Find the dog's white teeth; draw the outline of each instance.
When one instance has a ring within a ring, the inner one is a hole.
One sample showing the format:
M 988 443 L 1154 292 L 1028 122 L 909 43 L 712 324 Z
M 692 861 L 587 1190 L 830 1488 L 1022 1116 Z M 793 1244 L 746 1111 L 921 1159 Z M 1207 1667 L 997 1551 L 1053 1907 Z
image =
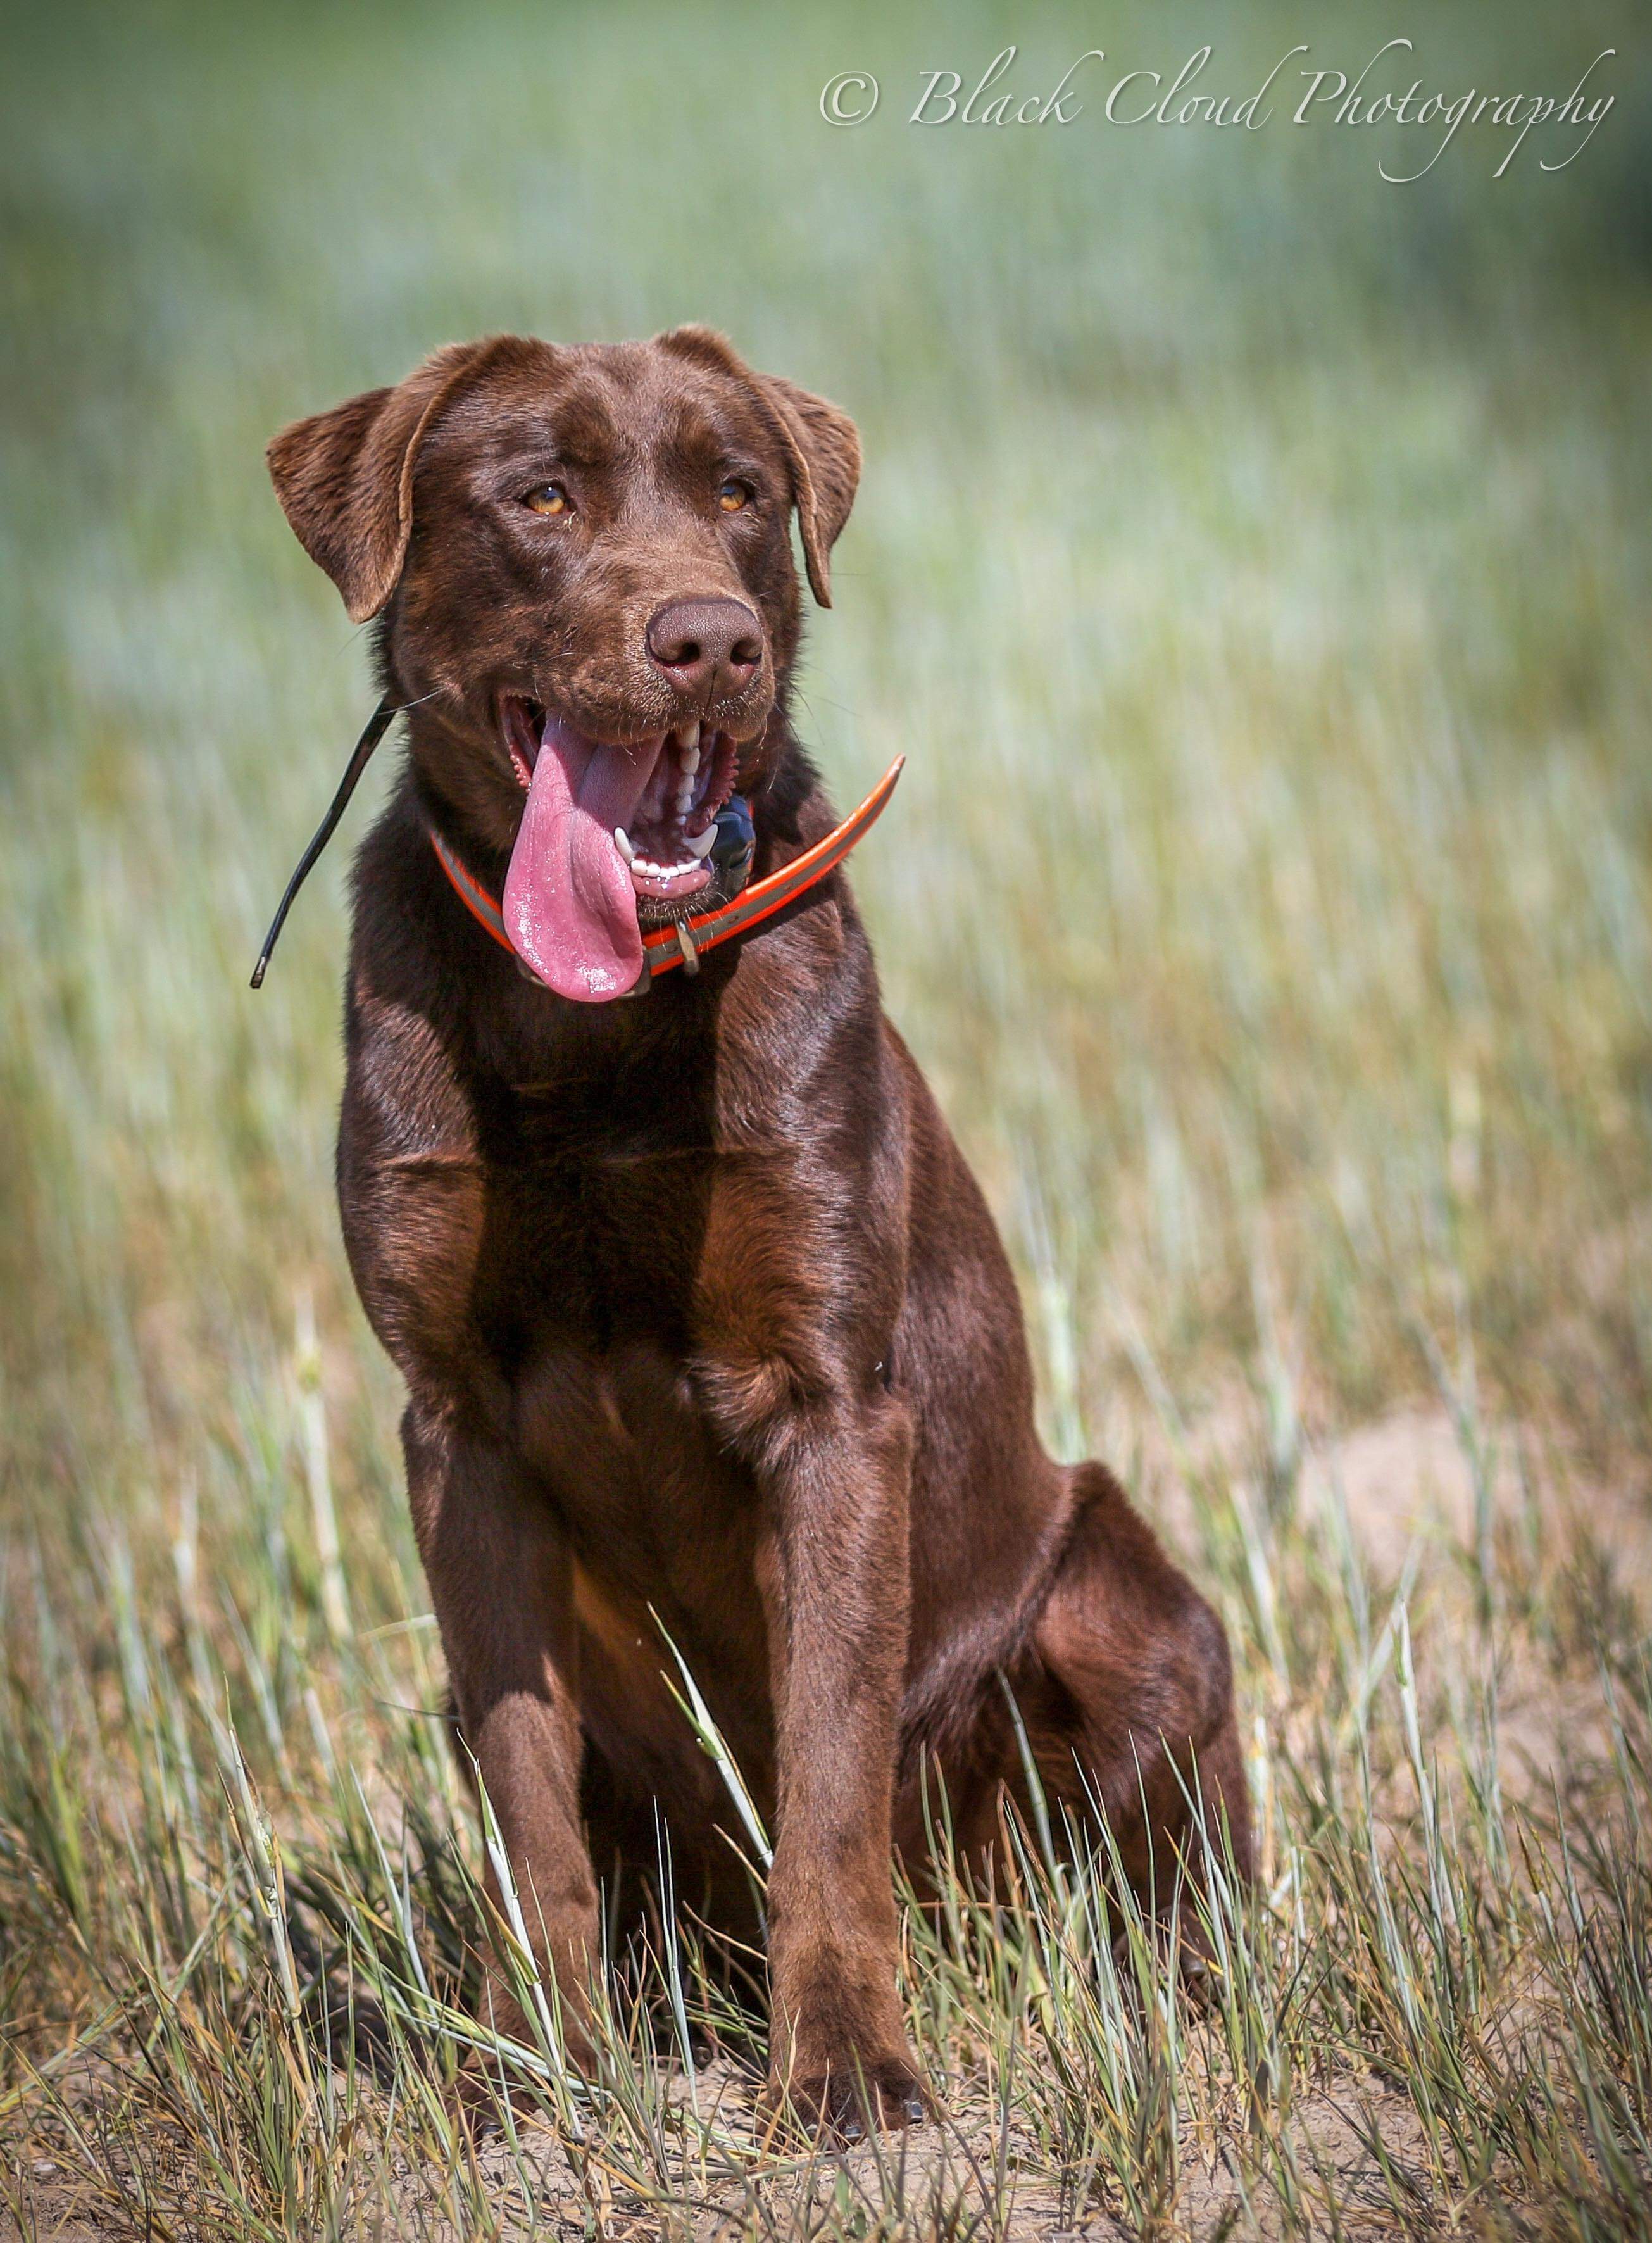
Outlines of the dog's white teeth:
M 693 787 L 691 779 L 686 778 L 676 791 L 675 799 L 676 812 L 679 818 L 687 817 L 692 804 Z
M 683 771 L 691 775 L 697 770 L 699 762 L 699 745 L 702 724 L 697 720 L 691 724 L 680 728 L 677 735 L 678 759 Z
M 709 853 L 717 839 L 717 828 L 715 819 L 700 836 L 685 836 L 684 845 L 695 860 L 701 861 Z
M 680 861 L 668 865 L 643 857 L 627 853 L 627 860 L 634 875 L 645 879 L 668 880 L 695 872 L 716 837 L 715 825 L 705 836 L 684 839 L 683 846 L 688 852 Z
M 616 827 L 614 831 L 614 840 L 621 857 L 628 865 L 635 862 L 635 852 L 623 827 Z

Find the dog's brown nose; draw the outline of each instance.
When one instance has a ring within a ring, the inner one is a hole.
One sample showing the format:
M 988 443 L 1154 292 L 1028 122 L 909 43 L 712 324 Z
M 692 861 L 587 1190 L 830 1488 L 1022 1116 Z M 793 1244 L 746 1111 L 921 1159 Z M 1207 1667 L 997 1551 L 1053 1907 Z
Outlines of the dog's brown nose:
M 708 701 L 741 689 L 749 682 L 762 658 L 762 640 L 758 617 L 746 604 L 730 598 L 671 602 L 655 611 L 646 628 L 645 641 L 651 661 L 682 691 L 697 700 Z

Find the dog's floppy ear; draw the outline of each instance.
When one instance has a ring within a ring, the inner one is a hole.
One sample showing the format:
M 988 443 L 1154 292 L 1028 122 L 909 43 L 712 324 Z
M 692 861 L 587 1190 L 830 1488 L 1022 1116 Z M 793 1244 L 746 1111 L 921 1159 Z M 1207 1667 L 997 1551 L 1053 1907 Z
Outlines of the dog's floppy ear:
M 831 606 L 829 555 L 849 517 L 857 489 L 863 457 L 856 423 L 836 406 L 778 376 L 757 376 L 755 380 L 773 407 L 786 439 L 792 463 L 801 534 L 809 584 L 820 606 Z
M 334 581 L 353 623 L 365 622 L 381 610 L 400 580 L 411 530 L 413 476 L 420 441 L 435 417 L 506 344 L 515 339 L 496 336 L 472 344 L 449 345 L 434 352 L 398 386 L 368 391 L 333 408 L 288 426 L 268 443 L 265 456 L 275 490 L 291 526 L 309 556 Z
M 831 606 L 829 555 L 851 510 L 861 472 L 862 453 L 856 425 L 839 408 L 782 378 L 754 373 L 722 334 L 704 327 L 690 326 L 673 330 L 657 339 L 665 347 L 731 374 L 749 388 L 763 409 L 787 450 L 809 583 L 816 602 L 824 608 Z

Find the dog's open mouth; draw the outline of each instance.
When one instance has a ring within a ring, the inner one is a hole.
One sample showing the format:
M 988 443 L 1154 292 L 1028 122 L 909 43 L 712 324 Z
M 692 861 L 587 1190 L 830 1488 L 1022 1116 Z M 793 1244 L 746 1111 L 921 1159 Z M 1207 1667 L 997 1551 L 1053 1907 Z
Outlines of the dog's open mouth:
M 643 961 L 638 906 L 675 905 L 711 885 L 706 859 L 716 838 L 715 816 L 734 788 L 738 749 L 730 737 L 694 722 L 628 743 L 599 742 L 524 696 L 501 695 L 499 717 L 505 745 L 527 798 L 502 899 L 506 929 L 518 954 L 545 985 L 576 1000 L 602 1002 L 624 994 L 636 981 Z

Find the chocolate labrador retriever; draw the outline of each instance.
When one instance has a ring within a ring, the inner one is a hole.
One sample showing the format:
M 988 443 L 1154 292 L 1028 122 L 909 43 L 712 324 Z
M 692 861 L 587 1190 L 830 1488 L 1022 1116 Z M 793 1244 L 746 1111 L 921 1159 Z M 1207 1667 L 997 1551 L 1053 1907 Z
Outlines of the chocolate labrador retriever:
M 957 1844 L 979 1861 L 1024 1778 L 1011 1694 L 1049 1802 L 1078 1819 L 1105 1813 L 1132 1878 L 1165 1901 L 1207 1815 L 1248 1869 L 1249 1817 L 1223 1629 L 1098 1463 L 1057 1466 L 1036 1438 L 1029 1359 L 1013 1277 L 984 1199 L 881 1001 L 870 949 L 841 870 L 715 947 L 691 933 L 833 832 L 835 816 L 787 716 L 801 621 L 790 517 L 817 602 L 858 482 L 857 433 L 834 405 L 746 365 L 716 333 L 688 327 L 642 344 L 572 347 L 507 335 L 437 352 L 406 379 L 287 428 L 268 449 L 276 490 L 296 535 L 375 637 L 386 697 L 408 716 L 407 762 L 356 866 L 338 1176 L 346 1247 L 366 1312 L 409 1389 L 403 1431 L 413 1515 L 448 1662 L 458 1730 L 492 1801 L 541 1965 L 554 1970 L 576 2049 L 600 1937 L 599 1881 L 655 1864 L 656 1802 L 668 1822 L 680 1891 L 712 1920 L 738 1923 L 750 1908 L 727 1795 L 667 1685 L 662 1628 L 690 1667 L 776 1837 L 767 1896 L 773 2091 L 841 2133 L 921 2118 L 926 2100 L 897 1997 L 892 1849 L 917 1867 L 944 1783 Z M 494 1982 L 495 2016 L 509 2030 L 523 2020 Z

